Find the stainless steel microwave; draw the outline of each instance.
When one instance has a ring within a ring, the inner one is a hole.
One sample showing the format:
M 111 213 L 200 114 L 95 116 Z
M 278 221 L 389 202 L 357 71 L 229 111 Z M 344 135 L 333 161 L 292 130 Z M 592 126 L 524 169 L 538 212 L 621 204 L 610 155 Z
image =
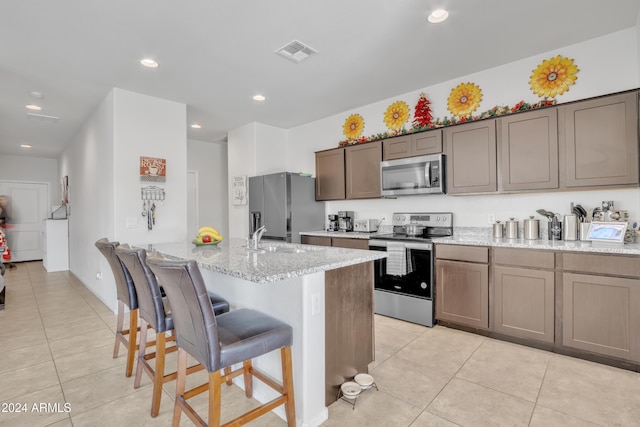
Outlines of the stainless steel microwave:
M 443 154 L 430 155 L 385 161 L 380 163 L 380 169 L 381 191 L 382 196 L 396 196 L 430 194 L 445 194 L 445 178 L 444 174 L 445 158 Z

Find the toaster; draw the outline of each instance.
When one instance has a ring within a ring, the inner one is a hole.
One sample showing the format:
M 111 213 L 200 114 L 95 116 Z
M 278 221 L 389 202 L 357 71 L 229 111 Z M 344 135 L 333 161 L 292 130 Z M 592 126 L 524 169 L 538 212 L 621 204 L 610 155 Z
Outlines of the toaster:
M 375 219 L 356 219 L 354 222 L 354 231 L 359 232 L 377 232 L 378 228 L 379 221 Z

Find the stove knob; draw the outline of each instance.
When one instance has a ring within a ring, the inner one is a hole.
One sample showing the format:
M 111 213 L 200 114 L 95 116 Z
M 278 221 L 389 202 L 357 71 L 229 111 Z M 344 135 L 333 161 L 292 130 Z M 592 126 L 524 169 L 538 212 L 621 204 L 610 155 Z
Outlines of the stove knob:
M 438 217 L 440 216 L 436 217 L 436 221 L 440 222 L 438 221 L 440 221 L 440 217 Z
M 423 289 L 427 289 L 428 285 L 427 286 L 426 282 L 421 282 L 420 287 Z

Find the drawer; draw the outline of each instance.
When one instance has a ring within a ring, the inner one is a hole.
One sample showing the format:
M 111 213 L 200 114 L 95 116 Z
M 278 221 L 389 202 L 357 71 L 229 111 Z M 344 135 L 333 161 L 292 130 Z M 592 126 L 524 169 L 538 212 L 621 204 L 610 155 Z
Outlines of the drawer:
M 540 251 L 524 249 L 502 248 L 494 248 L 493 257 L 493 262 L 496 264 L 500 264 L 527 267 L 549 269 L 553 269 L 555 266 L 555 255 L 554 251 Z
M 640 277 L 640 257 L 615 255 L 585 254 L 571 253 L 567 253 L 563 255 L 562 266 L 563 270 L 616 276 L 631 277 L 636 278 Z
M 370 249 L 368 244 L 370 242 L 366 239 L 342 238 L 337 238 L 333 237 L 332 240 L 332 246 L 336 247 L 366 250 Z
M 312 236 L 305 235 L 301 236 L 301 243 L 304 244 L 314 245 L 321 246 L 331 246 L 331 237 L 317 236 Z
M 447 245 L 441 245 L 435 244 L 435 250 L 436 258 L 441 259 L 447 259 L 479 263 L 488 263 L 488 256 L 489 250 L 487 247 L 477 246 Z

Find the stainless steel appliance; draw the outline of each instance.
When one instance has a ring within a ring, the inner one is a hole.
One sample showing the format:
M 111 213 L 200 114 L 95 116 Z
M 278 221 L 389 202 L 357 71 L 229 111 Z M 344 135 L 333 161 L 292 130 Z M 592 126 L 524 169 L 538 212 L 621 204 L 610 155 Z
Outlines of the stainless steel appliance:
M 338 221 L 339 231 L 344 232 L 348 232 L 353 231 L 354 211 L 338 211 Z
M 375 313 L 429 326 L 435 325 L 434 308 L 434 263 L 432 238 L 453 235 L 453 213 L 433 213 L 425 212 L 423 213 L 394 213 L 392 219 L 393 233 L 372 235 L 369 241 L 369 250 L 387 251 L 388 258 L 375 261 Z M 423 226 L 421 234 L 409 235 L 406 230 L 421 228 L 416 226 Z
M 380 163 L 380 169 L 381 191 L 382 196 L 395 196 L 429 194 L 441 194 L 445 193 L 445 182 L 444 169 L 445 163 L 443 154 L 437 154 L 433 155 L 421 156 L 394 160 L 384 161 Z
M 339 227 L 338 216 L 334 214 L 330 214 L 329 216 L 328 214 L 328 231 L 338 231 Z
M 249 231 L 250 235 L 262 226 L 267 227 L 262 239 L 280 240 L 295 243 L 300 243 L 300 231 L 324 230 L 324 203 L 315 201 L 315 178 L 294 173 L 283 172 L 249 178 Z
M 377 232 L 380 221 L 375 219 L 356 219 L 354 222 L 354 231 L 359 232 Z

